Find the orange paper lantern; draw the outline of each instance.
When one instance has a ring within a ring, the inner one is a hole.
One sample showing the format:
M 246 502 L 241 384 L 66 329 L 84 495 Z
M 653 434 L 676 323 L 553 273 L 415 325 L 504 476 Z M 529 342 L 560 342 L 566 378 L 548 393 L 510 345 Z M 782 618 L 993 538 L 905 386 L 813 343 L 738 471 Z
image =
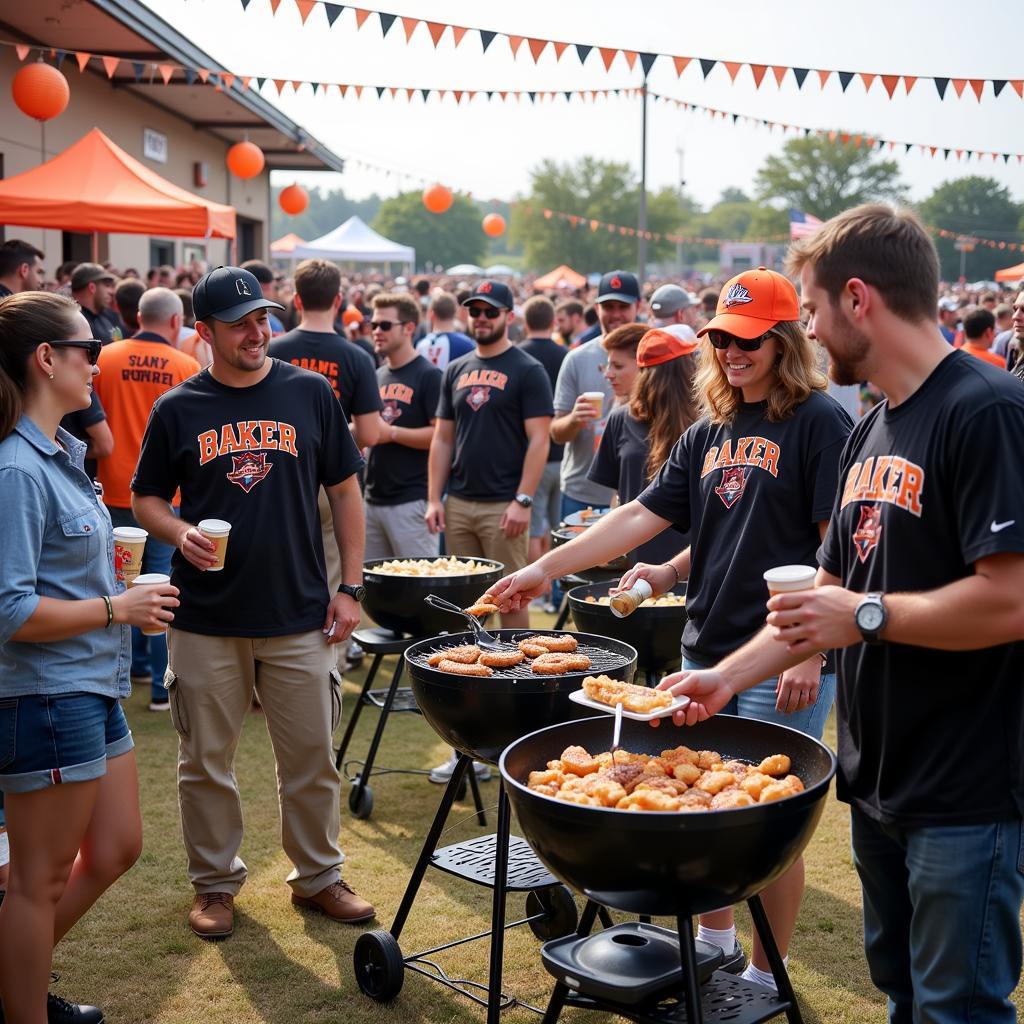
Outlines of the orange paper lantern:
M 500 214 L 492 213 L 487 215 L 483 218 L 482 225 L 484 233 L 491 237 L 497 237 L 504 233 L 506 225 L 505 219 Z
M 303 212 L 308 207 L 309 199 L 307 191 L 296 182 L 281 191 L 278 201 L 281 208 L 286 214 L 294 216 Z
M 24 65 L 15 75 L 12 82 L 12 93 L 15 104 L 23 113 L 42 122 L 55 118 L 65 110 L 70 98 L 70 91 L 66 78 L 57 68 L 42 62 Z
M 248 141 L 244 141 L 235 144 L 227 151 L 226 162 L 229 170 L 236 176 L 243 179 L 253 178 L 261 173 L 265 164 L 265 158 L 259 147 Z
M 434 184 L 426 189 L 423 193 L 423 203 L 428 211 L 437 214 L 441 214 L 445 212 L 452 206 L 453 198 L 451 190 L 440 184 Z

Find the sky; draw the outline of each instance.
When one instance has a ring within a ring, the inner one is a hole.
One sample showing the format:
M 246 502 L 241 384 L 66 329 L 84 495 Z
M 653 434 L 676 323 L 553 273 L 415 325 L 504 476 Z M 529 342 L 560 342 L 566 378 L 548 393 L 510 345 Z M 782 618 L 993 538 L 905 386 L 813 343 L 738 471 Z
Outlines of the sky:
M 252 0 L 244 12 L 239 0 L 144 0 L 228 69 L 239 75 L 421 88 L 519 90 L 625 88 L 641 84 L 640 65 L 631 71 L 621 56 L 607 72 L 596 46 L 766 64 L 952 78 L 1012 78 L 1021 74 L 1020 54 L 1007 5 L 992 0 L 862 0 L 854 6 L 827 0 L 702 0 L 519 0 L 514 4 L 460 0 L 360 0 L 367 9 L 533 37 L 595 45 L 582 67 L 571 46 L 558 62 L 549 46 L 536 66 L 524 43 L 515 59 L 500 36 L 483 55 L 478 34 L 469 31 L 456 50 L 447 31 L 436 50 L 424 25 L 407 41 L 399 20 L 384 39 L 375 14 L 359 30 L 349 9 L 330 28 L 319 3 L 303 26 L 293 0 L 283 0 L 275 17 L 267 0 Z M 343 175 L 275 173 L 274 183 L 342 188 L 352 199 L 422 187 L 423 177 L 482 199 L 513 199 L 530 191 L 530 171 L 542 160 L 572 161 L 583 155 L 628 162 L 639 176 L 641 149 L 641 108 L 639 99 L 530 103 L 476 97 L 473 101 L 378 99 L 374 91 L 313 96 L 308 86 L 279 98 L 269 81 L 262 94 L 349 162 Z M 799 91 L 790 73 L 779 89 L 769 71 L 759 91 L 745 67 L 733 83 L 720 65 L 705 80 L 695 60 L 679 78 L 667 57 L 651 69 L 650 91 L 716 109 L 805 127 L 846 130 L 953 149 L 1024 151 L 1024 101 L 1008 86 L 997 99 L 987 85 L 980 103 L 968 87 L 958 100 L 951 86 L 941 102 L 932 81 L 919 81 L 908 97 L 900 85 L 891 101 L 878 80 L 867 93 L 858 78 L 843 93 L 834 75 L 823 90 L 812 73 Z M 648 188 L 679 187 L 708 208 L 728 186 L 753 194 L 756 169 L 792 135 L 650 103 L 648 110 Z M 893 154 L 912 199 L 924 198 L 942 181 L 973 174 L 994 177 L 1024 202 L 1024 164 L 946 161 L 899 149 Z

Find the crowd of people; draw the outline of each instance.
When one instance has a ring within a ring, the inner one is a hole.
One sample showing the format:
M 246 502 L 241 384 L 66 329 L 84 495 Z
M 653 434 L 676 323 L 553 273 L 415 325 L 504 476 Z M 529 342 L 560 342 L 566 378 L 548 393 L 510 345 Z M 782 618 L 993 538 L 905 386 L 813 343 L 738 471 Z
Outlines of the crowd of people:
M 119 702 L 132 682 L 150 686 L 149 710 L 168 713 L 179 738 L 178 789 L 195 935 L 223 940 L 234 930 L 234 901 L 245 881 L 242 807 L 232 764 L 243 721 L 255 697 L 266 716 L 277 768 L 292 903 L 354 925 L 375 913 L 342 875 L 339 778 L 332 758 L 343 671 L 360 657 L 348 638 L 360 619 L 362 560 L 452 555 L 500 560 L 509 574 L 491 590 L 506 627 L 528 627 L 530 606 L 553 612 L 565 576 L 626 553 L 634 564 L 620 585 L 645 578 L 659 594 L 688 579 L 682 669 L 661 684 L 692 699 L 677 725 L 724 710 L 820 735 L 837 704 L 841 798 L 853 803 L 855 860 L 863 884 L 868 964 L 895 1021 L 1012 1020 L 1011 992 L 1020 974 L 1022 811 L 1019 584 L 1024 570 L 1024 516 L 1017 526 L 1018 484 L 977 457 L 978 438 L 1019 430 L 1024 411 L 1024 295 L 940 285 L 934 247 L 914 217 L 878 206 L 845 213 L 793 248 L 789 277 L 760 267 L 720 281 L 645 282 L 619 268 L 578 292 L 536 293 L 531 280 L 348 277 L 326 260 L 304 260 L 289 278 L 257 260 L 235 267 L 152 268 L 145 276 L 90 262 L 45 273 L 45 254 L 21 240 L 0 245 L 0 707 L 0 787 L 8 819 L 0 843 L 0 995 L 7 1021 L 101 1021 L 101 1011 L 46 995 L 54 944 L 140 855 L 141 829 L 134 744 Z M 702 917 L 699 937 L 722 946 L 730 969 L 771 988 L 774 978 L 757 940 L 747 962 L 728 908 Z M 779 947 L 787 955 L 805 885 L 800 861 L 763 894 Z M 778 564 L 821 564 L 817 588 L 764 603 L 762 571 Z M 142 570 L 162 583 L 127 587 L 114 553 L 113 527 L 146 530 Z M 581 537 L 552 551 L 549 532 L 573 511 L 616 506 Z M 203 521 L 230 524 L 225 570 Z M 975 750 L 988 749 L 1002 771 L 986 774 Z M 450 779 L 455 757 L 431 771 L 432 782 Z M 947 712 L 968 694 L 969 722 Z

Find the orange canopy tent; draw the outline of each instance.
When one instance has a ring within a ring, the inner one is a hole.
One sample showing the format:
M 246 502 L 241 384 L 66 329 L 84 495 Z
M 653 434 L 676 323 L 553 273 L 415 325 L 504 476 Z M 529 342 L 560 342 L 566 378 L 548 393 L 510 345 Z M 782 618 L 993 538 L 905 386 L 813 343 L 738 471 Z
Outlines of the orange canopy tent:
M 998 282 L 1012 282 L 1024 279 L 1024 262 L 1023 263 L 996 271 L 994 279 Z
M 101 131 L 94 127 L 83 138 L 40 166 L 0 182 L 0 224 L 56 229 L 88 233 L 103 232 L 234 239 L 236 231 L 236 213 L 233 207 L 208 201 L 166 180 L 120 149 Z
M 534 286 L 542 289 L 551 288 L 567 288 L 576 289 L 586 287 L 587 281 L 585 277 L 566 265 L 562 265 L 532 282 Z
M 294 233 L 289 233 L 270 244 L 270 252 L 275 255 L 288 256 L 294 251 L 297 246 L 305 245 L 307 243 Z

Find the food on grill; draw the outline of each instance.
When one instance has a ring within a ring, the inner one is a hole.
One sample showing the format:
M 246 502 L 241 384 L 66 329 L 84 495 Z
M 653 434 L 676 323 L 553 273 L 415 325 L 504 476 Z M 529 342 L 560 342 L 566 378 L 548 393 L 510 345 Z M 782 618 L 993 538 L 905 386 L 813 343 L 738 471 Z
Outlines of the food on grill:
M 452 674 L 479 677 L 488 677 L 493 675 L 493 670 L 486 665 L 477 663 L 466 663 L 444 659 L 436 666 L 440 671 Z
M 522 640 L 518 645 L 521 651 L 529 658 L 535 658 L 551 652 L 546 648 L 541 646 L 528 640 Z
M 639 604 L 639 608 L 652 607 L 679 606 L 685 606 L 686 600 L 685 596 L 672 593 L 668 593 L 657 597 L 647 598 Z M 611 602 L 611 597 L 605 596 L 598 598 L 592 595 L 585 598 L 585 603 L 608 606 Z
M 400 559 L 385 561 L 368 569 L 368 571 L 385 575 L 420 577 L 447 577 L 488 572 L 493 570 L 493 565 L 479 563 L 474 559 L 463 560 L 453 557 L 441 557 L 436 559 Z
M 585 695 L 591 700 L 614 707 L 618 704 L 622 704 L 624 710 L 635 713 L 645 714 L 668 707 L 673 703 L 673 695 L 667 691 L 653 689 L 612 679 L 605 675 L 589 676 L 584 679 L 582 686 Z
M 468 608 L 464 609 L 467 614 L 479 617 L 483 617 L 495 613 L 499 611 L 499 607 L 482 599 Z
M 434 667 L 439 667 L 441 662 L 445 660 L 465 664 L 474 664 L 480 658 L 480 648 L 474 645 L 465 645 L 436 652 L 428 658 L 428 664 Z
M 693 813 L 742 808 L 785 798 L 804 791 L 802 780 L 790 773 L 791 759 L 785 754 L 771 755 L 755 766 L 736 759 L 725 760 L 715 751 L 694 751 L 682 745 L 655 755 L 633 753 L 624 750 L 593 755 L 579 745 L 566 748 L 560 758 L 549 762 L 544 770 L 529 772 L 528 788 L 540 794 L 576 804 L 633 811 L 673 811 Z
M 525 659 L 526 655 L 521 650 L 513 649 L 501 651 L 481 651 L 479 662 L 484 665 L 496 668 L 508 668 L 520 663 Z
M 549 675 L 583 671 L 591 667 L 591 660 L 587 655 L 580 653 L 546 653 L 535 658 L 530 666 L 533 673 Z
M 589 506 L 580 512 L 579 517 L 582 522 L 598 519 L 607 514 L 608 510 L 598 511 Z
M 531 654 L 527 648 L 542 648 L 541 654 L 545 652 L 558 653 L 567 653 L 576 651 L 578 646 L 576 638 L 570 634 L 562 634 L 553 636 L 541 635 L 529 636 L 520 641 L 519 646 L 529 657 L 535 657 L 539 654 Z

